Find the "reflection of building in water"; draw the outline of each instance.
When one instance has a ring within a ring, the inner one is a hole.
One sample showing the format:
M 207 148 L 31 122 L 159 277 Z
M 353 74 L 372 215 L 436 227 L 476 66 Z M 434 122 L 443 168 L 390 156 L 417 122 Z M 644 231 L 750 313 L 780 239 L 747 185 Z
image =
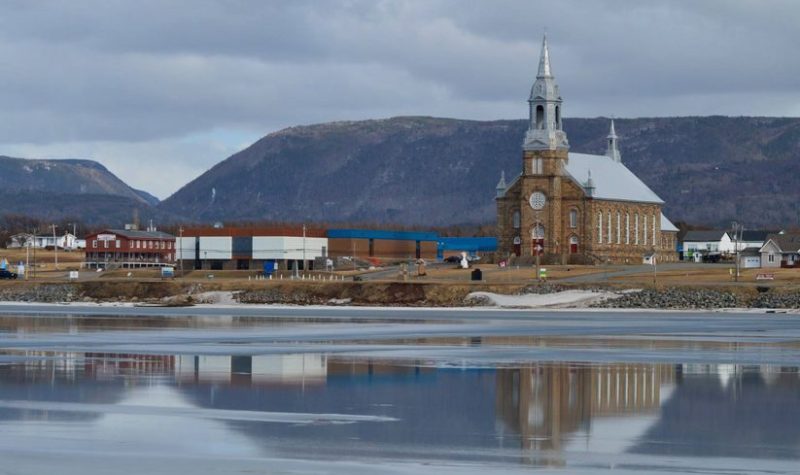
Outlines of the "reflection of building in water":
M 241 384 L 263 384 L 276 383 L 283 384 L 306 383 L 323 383 L 327 374 L 327 359 L 325 355 L 317 354 L 289 354 L 287 355 L 258 355 L 254 356 L 206 355 L 193 356 L 187 355 L 178 356 L 175 374 L 179 382 Z
M 10 367 L 23 378 L 36 379 L 44 377 L 68 381 L 90 377 L 95 380 L 104 380 L 114 378 L 118 376 L 163 375 L 171 375 L 174 371 L 175 357 L 171 355 L 154 355 L 106 353 L 56 352 L 36 350 L 6 352 L 6 354 L 15 356 L 24 360 L 20 363 Z
M 399 365 L 395 363 L 360 359 L 361 358 L 346 359 L 339 358 L 335 360 L 328 360 L 328 375 L 343 375 L 356 376 L 363 375 L 389 377 L 390 376 L 403 376 L 411 374 L 434 373 L 436 370 L 430 367 L 422 367 L 418 364 L 413 365 Z
M 588 432 L 593 417 L 615 416 L 653 412 L 659 408 L 662 385 L 674 382 L 675 372 L 674 367 L 665 365 L 624 364 L 600 366 L 584 366 L 566 364 L 536 365 L 520 369 L 498 369 L 496 392 L 496 414 L 511 431 L 521 437 L 521 446 L 526 449 L 559 451 L 564 441 L 570 434 L 583 430 Z

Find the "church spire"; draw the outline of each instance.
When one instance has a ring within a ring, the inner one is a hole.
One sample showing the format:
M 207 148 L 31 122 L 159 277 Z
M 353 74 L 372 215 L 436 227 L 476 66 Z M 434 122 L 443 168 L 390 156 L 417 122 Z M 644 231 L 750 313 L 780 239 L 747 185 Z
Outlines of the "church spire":
M 529 127 L 523 145 L 524 150 L 567 150 L 569 146 L 566 135 L 562 129 L 562 99 L 560 95 L 559 88 L 552 73 L 548 43 L 546 34 L 542 41 L 537 77 L 531 89 L 529 100 Z
M 543 38 L 541 50 L 539 66 L 538 71 L 537 78 L 545 78 L 552 77 L 547 39 L 546 32 Z
M 607 137 L 607 147 L 606 156 L 607 156 L 616 162 L 621 162 L 621 155 L 619 151 L 617 142 L 618 136 L 616 135 L 614 121 L 612 118 L 609 133 Z

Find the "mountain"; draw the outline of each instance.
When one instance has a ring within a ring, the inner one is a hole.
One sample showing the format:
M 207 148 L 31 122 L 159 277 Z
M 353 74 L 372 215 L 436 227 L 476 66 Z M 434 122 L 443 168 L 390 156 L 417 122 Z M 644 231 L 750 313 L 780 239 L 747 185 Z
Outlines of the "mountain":
M 8 214 L 23 215 L 49 220 L 70 219 L 80 220 L 88 224 L 109 224 L 120 225 L 131 220 L 135 209 L 142 219 L 177 220 L 171 213 L 155 208 L 159 200 L 148 193 L 133 189 L 97 162 L 77 159 L 50 160 L 26 159 L 0 156 L 0 215 Z
M 271 220 L 302 221 L 367 221 L 415 224 L 424 226 L 492 222 L 495 218 L 494 189 L 502 169 L 508 178 L 518 174 L 521 166 L 521 143 L 527 124 L 525 120 L 475 121 L 421 117 L 399 117 L 390 119 L 331 123 L 289 128 L 267 136 L 208 170 L 159 205 L 159 209 L 200 221 Z M 800 214 L 800 118 L 728 117 L 696 117 L 616 119 L 623 162 L 667 202 L 665 212 L 672 220 L 726 227 L 734 218 L 749 227 L 797 225 Z M 564 120 L 573 152 L 603 153 L 610 120 L 606 118 Z
M 134 189 L 135 193 L 141 198 L 145 200 L 150 206 L 157 206 L 160 202 L 159 198 L 143 190 Z

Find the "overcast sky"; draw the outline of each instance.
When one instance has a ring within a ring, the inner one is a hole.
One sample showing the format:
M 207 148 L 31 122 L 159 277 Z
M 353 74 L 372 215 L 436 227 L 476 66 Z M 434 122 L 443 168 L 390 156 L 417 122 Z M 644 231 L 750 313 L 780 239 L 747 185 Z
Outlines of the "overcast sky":
M 164 198 L 218 162 L 270 132 L 292 125 L 408 115 L 425 115 L 475 119 L 524 118 L 526 99 L 535 75 L 542 33 L 547 30 L 554 73 L 561 87 L 567 117 L 709 115 L 800 116 L 800 1 L 740 0 L 669 1 L 613 0 L 421 0 L 417 1 L 235 0 L 4 0 L 0 17 L 0 154 L 30 158 L 87 158 L 99 161 L 130 184 Z

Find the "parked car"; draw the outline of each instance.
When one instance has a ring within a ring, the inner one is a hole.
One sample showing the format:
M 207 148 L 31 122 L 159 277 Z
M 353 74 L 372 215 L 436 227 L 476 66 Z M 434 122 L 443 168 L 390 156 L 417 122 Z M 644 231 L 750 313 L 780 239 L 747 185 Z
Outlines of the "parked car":
M 461 257 L 456 255 L 452 255 L 445 258 L 444 257 L 444 262 L 447 263 L 460 263 L 461 261 Z
M 16 279 L 18 278 L 18 274 L 4 269 L 0 269 L 0 279 Z

